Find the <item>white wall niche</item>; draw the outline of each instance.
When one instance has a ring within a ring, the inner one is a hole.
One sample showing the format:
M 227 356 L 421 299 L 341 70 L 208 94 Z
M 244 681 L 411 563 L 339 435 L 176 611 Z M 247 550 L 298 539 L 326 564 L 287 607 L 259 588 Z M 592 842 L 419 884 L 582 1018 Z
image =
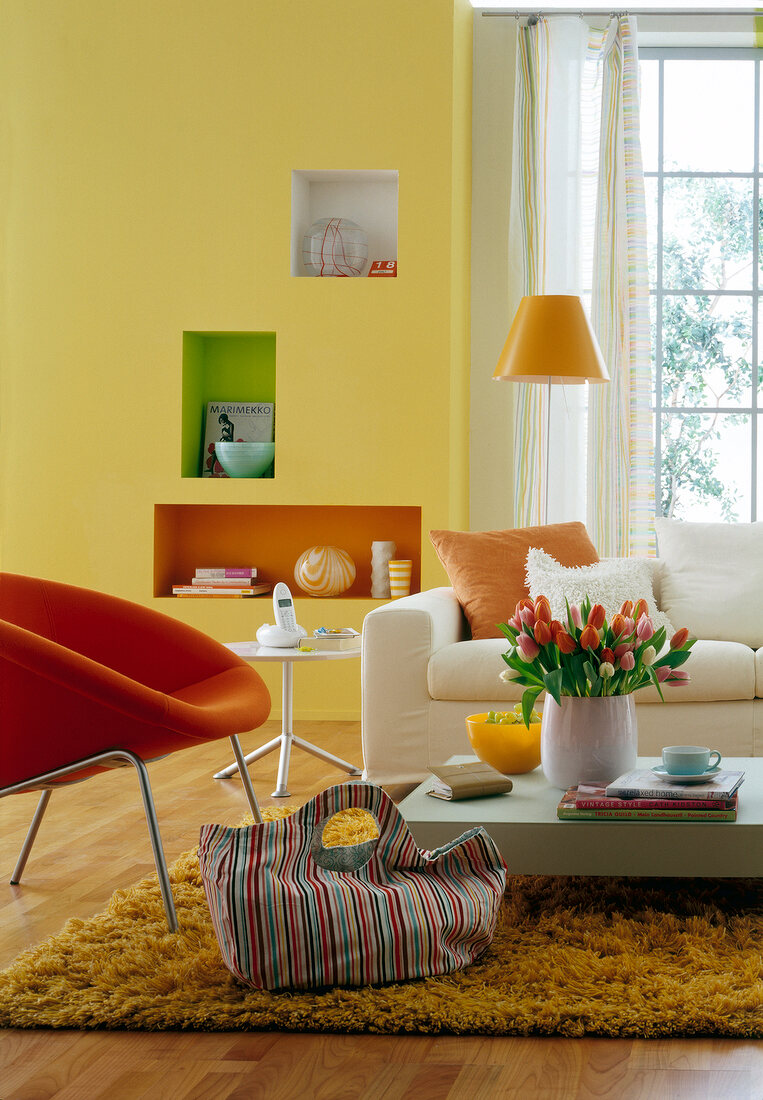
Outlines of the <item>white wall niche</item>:
M 315 278 L 305 269 L 302 258 L 302 243 L 304 235 L 313 223 L 320 218 L 344 217 L 360 225 L 368 235 L 368 261 L 363 276 L 367 275 L 371 263 L 376 260 L 397 260 L 398 234 L 398 170 L 292 170 L 291 244 L 291 276 Z

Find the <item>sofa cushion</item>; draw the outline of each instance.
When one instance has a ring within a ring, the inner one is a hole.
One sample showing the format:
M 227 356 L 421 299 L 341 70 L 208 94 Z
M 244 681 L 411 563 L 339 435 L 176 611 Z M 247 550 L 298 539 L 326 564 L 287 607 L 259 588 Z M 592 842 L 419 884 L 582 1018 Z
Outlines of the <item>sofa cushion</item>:
M 699 638 L 742 642 L 755 648 L 763 646 L 763 523 L 688 523 L 659 517 L 654 520 L 659 556 L 663 563 L 661 583 L 661 607 L 674 624 L 688 627 L 690 633 Z
M 518 600 L 529 595 L 525 578 L 527 553 L 530 547 L 540 547 L 565 566 L 587 565 L 598 561 L 598 555 L 582 522 L 566 523 L 500 531 L 466 532 L 430 530 L 430 538 L 447 573 L 456 595 L 464 610 L 474 639 L 501 638 L 497 623 L 506 621 L 513 613 Z
M 664 627 L 669 638 L 676 630 L 665 614 L 659 610 L 653 586 L 653 561 L 643 558 L 606 559 L 591 565 L 571 567 L 563 566 L 544 551 L 532 547 L 527 554 L 527 583 L 532 599 L 544 594 L 548 599 L 553 617 L 567 623 L 566 602 L 579 605 L 587 595 L 592 604 L 599 603 L 606 609 L 608 621 L 618 611 L 626 600 L 646 599 L 654 629 Z
M 755 680 L 756 686 L 755 693 L 757 698 L 763 698 L 763 649 L 759 649 L 755 651 Z
M 524 689 L 500 680 L 500 673 L 507 667 L 501 656 L 508 644 L 501 639 L 484 639 L 480 641 L 457 642 L 443 647 L 430 657 L 427 674 L 430 697 L 442 700 L 515 700 L 521 698 Z M 731 642 L 697 641 L 683 669 L 691 675 L 688 683 L 678 687 L 664 686 L 663 691 L 666 701 L 697 702 L 701 701 L 750 700 L 755 697 L 756 675 L 756 653 L 747 646 Z M 649 687 L 636 693 L 637 702 L 660 701 L 656 688 Z

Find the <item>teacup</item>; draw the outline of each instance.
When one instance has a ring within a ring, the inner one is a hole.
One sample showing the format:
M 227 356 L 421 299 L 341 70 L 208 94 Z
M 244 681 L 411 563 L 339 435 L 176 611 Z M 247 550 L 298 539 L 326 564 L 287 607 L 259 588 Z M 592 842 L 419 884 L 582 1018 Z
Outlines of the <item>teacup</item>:
M 662 753 L 663 764 L 669 774 L 678 776 L 687 775 L 698 775 L 719 765 L 722 758 L 720 752 L 703 747 L 695 746 L 678 745 L 663 748 Z M 711 760 L 711 756 L 717 758 Z

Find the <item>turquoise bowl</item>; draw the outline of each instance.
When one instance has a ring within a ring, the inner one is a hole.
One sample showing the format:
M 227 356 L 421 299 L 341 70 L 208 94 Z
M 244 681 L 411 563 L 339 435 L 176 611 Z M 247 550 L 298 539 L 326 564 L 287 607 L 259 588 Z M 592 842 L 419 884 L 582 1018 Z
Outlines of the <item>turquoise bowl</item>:
M 254 443 L 250 442 L 223 442 L 217 441 L 215 445 L 215 451 L 218 461 L 230 478 L 258 478 L 268 469 L 274 458 L 275 444 L 271 442 Z

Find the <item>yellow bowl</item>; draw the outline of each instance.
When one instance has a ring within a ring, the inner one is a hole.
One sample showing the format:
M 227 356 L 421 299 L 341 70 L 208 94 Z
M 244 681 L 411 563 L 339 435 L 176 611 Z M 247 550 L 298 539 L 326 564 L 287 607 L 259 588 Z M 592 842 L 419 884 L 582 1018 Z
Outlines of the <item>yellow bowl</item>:
M 540 765 L 540 745 L 541 723 L 531 723 L 528 730 L 523 721 L 513 724 L 487 723 L 487 712 L 466 717 L 466 722 L 469 739 L 476 754 L 480 759 L 503 774 L 514 775 L 528 772 Z

